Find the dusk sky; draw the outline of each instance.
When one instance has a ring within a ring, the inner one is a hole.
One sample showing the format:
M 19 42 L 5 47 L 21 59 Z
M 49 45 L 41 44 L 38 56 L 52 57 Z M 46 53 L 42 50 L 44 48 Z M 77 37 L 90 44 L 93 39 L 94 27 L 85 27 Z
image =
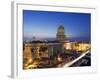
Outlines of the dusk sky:
M 54 37 L 52 38 L 56 37 L 57 29 L 60 25 L 63 25 L 65 29 L 66 36 L 69 37 L 90 37 L 90 30 L 91 30 L 90 28 L 91 24 L 90 26 L 91 22 L 91 14 L 87 13 L 77 13 L 73 12 L 75 13 L 65 12 L 54 12 L 48 11 L 50 12 L 46 11 L 39 11 L 27 10 L 23 10 L 23 19 L 24 37 L 34 37 L 34 36 L 38 38 L 50 38 Z

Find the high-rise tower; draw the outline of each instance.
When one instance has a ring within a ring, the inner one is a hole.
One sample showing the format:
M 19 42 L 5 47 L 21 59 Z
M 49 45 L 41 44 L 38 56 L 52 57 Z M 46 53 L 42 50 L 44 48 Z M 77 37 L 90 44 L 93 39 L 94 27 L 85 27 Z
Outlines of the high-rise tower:
M 65 41 L 66 35 L 65 36 L 64 26 L 62 25 L 61 24 L 58 28 L 56 36 L 57 40 L 61 42 L 64 41 Z

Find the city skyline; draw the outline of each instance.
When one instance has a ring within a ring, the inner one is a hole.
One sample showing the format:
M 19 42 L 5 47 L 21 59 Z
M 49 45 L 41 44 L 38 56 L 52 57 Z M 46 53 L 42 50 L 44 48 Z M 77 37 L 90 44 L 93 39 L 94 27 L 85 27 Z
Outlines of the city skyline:
M 91 14 L 87 13 L 77 13 L 73 12 L 75 13 L 69 12 L 57 12 L 45 11 L 41 11 L 27 10 L 23 10 L 23 26 L 24 32 L 23 34 L 25 38 L 31 38 L 35 37 L 40 38 L 54 38 L 56 37 L 57 29 L 60 25 L 63 25 L 65 29 L 65 33 L 67 37 L 83 37 L 90 38 L 90 34 L 91 30 L 90 32 L 91 28 L 90 30 L 91 22 Z

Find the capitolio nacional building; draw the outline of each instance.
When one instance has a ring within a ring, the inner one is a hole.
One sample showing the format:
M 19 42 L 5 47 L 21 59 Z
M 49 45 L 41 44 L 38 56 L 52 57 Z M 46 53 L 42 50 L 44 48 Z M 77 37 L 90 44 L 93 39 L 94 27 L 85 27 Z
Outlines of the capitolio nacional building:
M 58 57 L 56 56 L 62 55 L 66 53 L 67 55 L 67 53 L 70 54 L 74 54 L 72 53 L 76 51 L 80 53 L 79 54 L 83 51 L 88 49 L 90 48 L 90 44 L 81 42 L 82 43 L 76 42 L 72 42 L 67 39 L 67 34 L 66 36 L 67 31 L 65 34 L 65 30 L 63 25 L 60 25 L 57 30 L 56 35 L 55 33 L 56 39 L 57 40 L 50 41 L 46 40 L 42 41 L 40 40 L 38 41 L 34 40 L 30 42 L 24 44 L 23 49 L 23 58 L 24 64 L 26 64 L 30 63 L 35 60 L 38 59 L 40 60 L 45 59 L 45 63 L 47 59 L 50 59 L 55 56 Z

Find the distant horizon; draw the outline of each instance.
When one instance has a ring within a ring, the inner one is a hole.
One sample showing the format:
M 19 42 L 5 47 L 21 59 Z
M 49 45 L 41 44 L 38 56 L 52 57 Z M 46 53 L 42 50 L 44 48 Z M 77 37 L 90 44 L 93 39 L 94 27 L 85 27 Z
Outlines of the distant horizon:
M 83 37 L 67 37 L 66 39 L 65 37 L 65 42 L 66 40 L 71 41 L 78 41 L 87 42 L 91 42 L 91 38 Z M 51 37 L 49 38 L 38 38 L 32 39 L 34 38 L 28 39 L 26 39 L 24 38 L 25 43 L 27 40 L 28 42 L 35 41 L 43 41 L 47 40 L 48 41 L 54 41 L 58 39 L 55 37 Z
M 26 39 L 29 40 L 35 38 L 40 39 L 45 38 L 43 39 L 48 38 L 56 38 L 56 36 L 57 30 L 60 25 L 63 25 L 65 29 L 65 33 L 67 38 L 86 38 L 90 40 L 91 36 L 91 14 L 87 13 L 83 13 L 67 12 L 57 12 L 45 11 L 41 11 L 27 10 L 23 10 L 23 28 L 24 26 L 23 30 L 24 28 L 23 33 L 23 39 L 26 40 Z

